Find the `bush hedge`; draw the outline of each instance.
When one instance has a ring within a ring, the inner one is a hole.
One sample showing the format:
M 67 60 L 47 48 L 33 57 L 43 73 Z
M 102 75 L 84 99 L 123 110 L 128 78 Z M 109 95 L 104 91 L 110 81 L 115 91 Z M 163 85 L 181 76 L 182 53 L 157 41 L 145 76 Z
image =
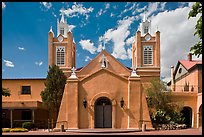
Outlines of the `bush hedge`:
M 31 122 L 25 122 L 22 124 L 22 128 L 26 128 L 26 129 L 30 130 L 34 128 L 34 124 Z

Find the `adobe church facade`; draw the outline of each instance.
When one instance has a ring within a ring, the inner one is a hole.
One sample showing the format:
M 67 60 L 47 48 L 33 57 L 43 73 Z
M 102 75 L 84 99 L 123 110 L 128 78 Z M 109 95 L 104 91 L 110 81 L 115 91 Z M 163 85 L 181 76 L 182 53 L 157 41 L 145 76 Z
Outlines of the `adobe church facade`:
M 132 69 L 125 66 L 104 49 L 91 61 L 85 66 L 79 69 L 75 69 L 76 65 L 76 45 L 72 33 L 69 29 L 69 27 L 62 14 L 61 20 L 58 23 L 57 36 L 55 37 L 51 27 L 48 34 L 49 64 L 50 65 L 56 64 L 61 68 L 67 77 L 67 81 L 62 99 L 57 121 L 56 128 L 59 128 L 63 122 L 65 129 L 99 128 L 111 128 L 136 129 L 141 128 L 141 124 L 144 122 L 147 128 L 152 128 L 152 124 L 151 122 L 145 94 L 144 87 L 149 83 L 152 78 L 160 77 L 160 33 L 158 30 L 153 37 L 150 33 L 151 21 L 144 19 L 141 26 L 141 31 L 137 31 L 136 34 L 135 40 L 132 45 Z

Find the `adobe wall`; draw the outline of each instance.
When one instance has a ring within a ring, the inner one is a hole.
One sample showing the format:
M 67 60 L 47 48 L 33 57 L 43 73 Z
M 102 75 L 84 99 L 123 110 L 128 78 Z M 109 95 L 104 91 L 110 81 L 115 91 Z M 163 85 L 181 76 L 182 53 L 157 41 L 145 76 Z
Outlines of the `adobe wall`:
M 11 95 L 12 96 L 7 97 L 3 97 L 2 95 L 2 101 L 19 101 L 17 100 L 24 101 L 42 101 L 40 94 L 42 90 L 43 91 L 45 87 L 44 85 L 45 79 L 10 79 L 8 80 L 2 80 L 2 87 L 7 88 L 9 88 Z M 31 87 L 31 95 L 21 94 L 21 86 L 28 86 L 30 85 Z

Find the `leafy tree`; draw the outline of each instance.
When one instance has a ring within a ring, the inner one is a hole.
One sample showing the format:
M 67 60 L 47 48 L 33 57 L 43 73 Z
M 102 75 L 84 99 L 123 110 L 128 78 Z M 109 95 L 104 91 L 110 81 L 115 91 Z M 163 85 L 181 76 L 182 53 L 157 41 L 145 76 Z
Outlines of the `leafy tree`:
M 196 17 L 199 14 L 201 14 L 200 18 L 197 20 L 197 24 L 196 24 L 195 29 L 196 31 L 195 30 L 194 36 L 197 35 L 198 35 L 198 36 L 200 39 L 200 41 L 193 46 L 191 47 L 190 51 L 192 51 L 194 55 L 196 55 L 198 58 L 201 54 L 202 56 L 202 3 L 200 2 L 196 2 L 192 7 L 192 8 L 188 15 L 189 15 L 188 18 L 188 19 L 192 17 Z
M 161 81 L 160 80 L 159 78 L 155 78 L 151 80 L 150 85 L 146 88 L 147 96 L 147 103 L 149 108 L 150 114 L 151 119 L 153 123 L 153 125 L 163 124 L 167 124 L 171 122 L 176 123 L 182 123 L 183 119 L 180 117 L 182 116 L 180 112 L 181 108 L 181 106 L 180 105 L 175 103 L 171 101 L 172 96 L 171 92 L 163 92 L 167 90 L 166 89 L 165 82 Z
M 10 91 L 7 87 L 7 89 L 2 87 L 2 96 L 6 96 L 5 97 L 12 95 L 10 93 Z
M 47 107 L 49 111 L 49 117 L 54 119 L 54 123 L 57 119 L 57 117 L 59 110 L 60 106 L 62 97 L 63 95 L 64 89 L 66 82 L 66 77 L 62 71 L 63 70 L 60 70 L 58 66 L 54 65 L 53 66 L 49 66 L 49 69 L 48 74 L 46 78 L 45 84 L 45 88 L 44 91 L 40 92 L 42 93 L 40 94 L 44 105 L 47 106 Z

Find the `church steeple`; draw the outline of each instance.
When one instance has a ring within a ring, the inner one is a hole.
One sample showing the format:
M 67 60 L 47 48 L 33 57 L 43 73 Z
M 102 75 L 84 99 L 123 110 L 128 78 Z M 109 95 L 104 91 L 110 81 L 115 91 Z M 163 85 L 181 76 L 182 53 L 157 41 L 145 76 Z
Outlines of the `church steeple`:
M 65 23 L 64 16 L 64 12 L 61 13 L 62 15 L 60 22 L 61 23 Z
M 48 53 L 49 51 L 48 58 L 48 64 L 49 66 L 53 65 L 57 65 L 64 73 L 68 74 L 74 66 L 76 69 L 76 44 L 74 41 L 73 35 L 71 31 L 70 32 L 69 27 L 66 20 L 65 19 L 64 14 L 64 10 L 61 10 L 61 17 L 60 19 L 61 20 L 57 19 L 57 36 L 54 37 L 54 33 L 51 25 L 50 30 L 48 33 Z
M 149 20 L 148 19 L 146 15 L 144 15 L 139 28 L 140 28 L 136 33 L 135 41 L 133 42 L 132 47 L 132 68 L 147 68 L 145 69 L 149 68 L 149 69 L 153 67 L 158 68 L 160 68 L 160 32 L 157 30 L 155 34 L 151 34 L 151 21 Z
M 58 37 L 61 33 L 64 37 L 67 37 L 67 33 L 69 30 L 69 25 L 68 25 L 66 20 L 64 18 L 64 10 L 62 9 L 61 13 L 62 17 L 61 15 L 61 20 L 59 20 L 61 21 L 57 20 L 57 35 Z
M 141 24 L 141 35 L 143 36 L 148 33 L 150 34 L 151 30 L 151 21 L 149 20 L 148 19 L 146 15 L 145 13 Z

